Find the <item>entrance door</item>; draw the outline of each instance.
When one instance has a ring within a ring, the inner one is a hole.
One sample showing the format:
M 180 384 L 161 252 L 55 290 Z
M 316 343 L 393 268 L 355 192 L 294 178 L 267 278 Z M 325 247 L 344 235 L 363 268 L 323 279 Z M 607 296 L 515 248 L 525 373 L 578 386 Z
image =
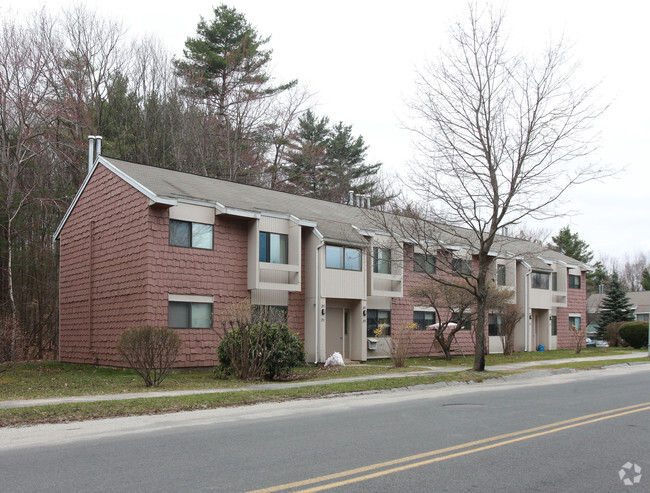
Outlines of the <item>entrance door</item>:
M 326 307 L 326 357 L 331 356 L 333 352 L 338 352 L 345 358 L 344 345 L 344 328 L 345 330 L 344 316 L 345 310 L 342 308 Z

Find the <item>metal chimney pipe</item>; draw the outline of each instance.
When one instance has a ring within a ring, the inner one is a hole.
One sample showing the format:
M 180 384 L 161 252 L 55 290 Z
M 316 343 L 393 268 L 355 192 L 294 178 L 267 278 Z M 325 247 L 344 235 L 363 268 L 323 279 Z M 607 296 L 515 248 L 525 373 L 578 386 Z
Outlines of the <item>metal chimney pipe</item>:
M 95 136 L 95 144 L 96 142 L 95 150 L 96 150 L 95 154 L 95 158 L 96 158 L 101 155 L 101 148 L 102 140 L 102 136 Z
M 354 205 L 354 192 L 355 191 L 351 190 L 349 192 L 349 205 Z
M 90 172 L 94 163 L 95 138 L 95 136 L 89 135 L 88 138 L 89 142 L 88 149 L 88 172 Z
M 370 203 L 371 198 L 370 195 L 366 195 L 366 208 L 370 208 L 371 206 L 371 201 Z
M 356 196 L 356 206 L 359 207 L 361 206 L 361 196 L 362 195 L 358 194 Z

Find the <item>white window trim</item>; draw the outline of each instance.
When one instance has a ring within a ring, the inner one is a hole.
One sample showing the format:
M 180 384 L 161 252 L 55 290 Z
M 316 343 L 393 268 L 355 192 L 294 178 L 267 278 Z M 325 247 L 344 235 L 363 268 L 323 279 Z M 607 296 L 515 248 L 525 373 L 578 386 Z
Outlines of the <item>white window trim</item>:
M 168 301 L 173 302 L 178 302 L 201 303 L 214 303 L 214 297 L 212 296 L 188 295 L 168 294 Z

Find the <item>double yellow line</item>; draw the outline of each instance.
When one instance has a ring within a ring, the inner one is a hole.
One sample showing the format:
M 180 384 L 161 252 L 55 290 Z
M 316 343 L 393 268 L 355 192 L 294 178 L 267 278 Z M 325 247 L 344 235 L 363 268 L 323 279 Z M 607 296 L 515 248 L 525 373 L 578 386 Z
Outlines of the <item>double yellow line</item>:
M 582 416 L 537 427 L 496 436 L 388 461 L 331 474 L 257 490 L 249 493 L 267 493 L 292 490 L 306 487 L 320 483 L 325 483 L 310 488 L 297 490 L 302 493 L 322 491 L 379 477 L 478 452 L 550 434 L 577 427 L 623 416 L 650 410 L 650 402 L 638 404 Z

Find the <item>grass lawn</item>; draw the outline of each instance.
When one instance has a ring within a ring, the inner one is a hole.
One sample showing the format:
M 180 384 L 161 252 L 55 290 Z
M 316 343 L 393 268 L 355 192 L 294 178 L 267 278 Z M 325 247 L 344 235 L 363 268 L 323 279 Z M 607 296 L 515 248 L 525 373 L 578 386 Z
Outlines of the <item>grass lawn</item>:
M 172 397 L 158 397 L 112 401 L 81 403 L 75 403 L 8 409 L 0 409 L 0 426 L 13 426 L 42 423 L 53 423 L 135 415 L 158 414 L 254 404 L 264 402 L 278 402 L 295 399 L 313 398 L 355 392 L 373 391 L 450 381 L 459 382 L 479 382 L 501 376 L 504 373 L 463 371 L 459 372 L 385 379 L 328 384 L 319 384 L 317 380 L 310 386 L 277 390 L 248 390 L 215 394 L 206 394 Z
M 234 380 L 220 380 L 213 377 L 211 371 L 187 372 L 178 372 L 168 375 L 160 387 L 154 389 L 145 387 L 141 378 L 133 370 L 53 362 L 32 362 L 12 365 L 7 371 L 0 373 L 0 400 L 25 399 L 87 395 L 114 394 L 163 390 L 186 390 L 220 388 L 235 388 L 256 383 Z M 320 366 L 309 365 L 295 370 L 290 381 L 314 381 L 332 378 L 339 378 L 419 370 L 415 368 L 397 369 L 389 369 L 381 366 L 353 365 L 342 367 L 324 368 Z

